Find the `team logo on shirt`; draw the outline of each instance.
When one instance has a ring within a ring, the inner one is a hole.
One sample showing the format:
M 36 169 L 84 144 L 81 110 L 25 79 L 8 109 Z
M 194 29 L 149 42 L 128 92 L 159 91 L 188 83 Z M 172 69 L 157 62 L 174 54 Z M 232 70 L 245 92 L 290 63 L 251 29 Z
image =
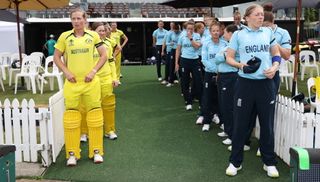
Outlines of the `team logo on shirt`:
M 68 46 L 74 46 L 74 40 L 72 39 L 71 38 L 68 42 Z
M 84 41 L 88 44 L 91 44 L 93 42 L 92 39 L 88 38 Z

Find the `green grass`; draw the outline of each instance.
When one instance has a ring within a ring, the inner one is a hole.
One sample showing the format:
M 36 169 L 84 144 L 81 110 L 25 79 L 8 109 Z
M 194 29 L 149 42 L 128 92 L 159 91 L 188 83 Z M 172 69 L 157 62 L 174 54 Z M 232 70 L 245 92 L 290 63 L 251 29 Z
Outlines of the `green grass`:
M 43 94 L 40 94 L 40 91 L 37 84 L 37 93 L 33 95 L 31 90 L 26 90 L 26 85 L 24 89 L 19 89 L 17 90 L 17 94 L 14 94 L 14 90 L 15 86 L 14 80 L 13 78 L 12 84 L 13 85 L 9 86 L 9 79 L 7 74 L 7 78 L 8 79 L 4 80 L 5 93 L 4 91 L 3 93 L 0 87 L 0 100 L 3 104 L 3 101 L 7 98 L 11 101 L 15 98 L 19 99 L 20 104 L 23 99 L 28 99 L 26 100 L 32 99 L 35 101 L 36 105 L 48 105 L 49 101 L 49 98 L 53 95 L 58 91 L 58 87 L 56 79 L 54 80 L 55 86 L 54 84 L 54 89 L 52 92 L 49 88 L 49 84 L 45 84 Z M 20 79 L 19 81 L 18 88 L 19 88 L 21 84 Z
M 257 145 L 257 141 L 253 138 L 252 150 L 245 153 L 243 166 L 243 170 L 235 177 L 226 177 L 225 170 L 228 164 L 228 159 L 230 154 L 217 136 L 217 132 L 222 131 L 215 126 L 207 133 L 203 133 L 200 126 L 194 125 L 198 110 L 195 109 L 191 112 L 185 112 L 183 99 L 180 95 L 180 88 L 176 86 L 172 88 L 167 88 L 161 85 L 156 80 L 156 68 L 149 66 L 138 66 L 134 67 L 123 67 L 123 73 L 124 77 L 121 87 L 116 89 L 117 103 L 116 124 L 119 137 L 116 141 L 104 140 L 105 154 L 104 163 L 95 166 L 88 158 L 87 144 L 82 144 L 82 158 L 76 167 L 65 167 L 65 150 L 61 151 L 56 164 L 51 165 L 44 176 L 45 179 L 67 180 L 81 182 L 93 181 L 138 182 L 161 182 L 165 181 L 170 182 L 219 181 L 253 181 L 262 182 L 273 181 L 272 179 L 268 178 L 262 168 L 262 164 L 261 159 L 255 156 Z M 279 159 L 278 168 L 280 172 L 280 177 L 274 181 L 289 181 L 289 167 Z M 198 108 L 195 104 L 194 108 Z

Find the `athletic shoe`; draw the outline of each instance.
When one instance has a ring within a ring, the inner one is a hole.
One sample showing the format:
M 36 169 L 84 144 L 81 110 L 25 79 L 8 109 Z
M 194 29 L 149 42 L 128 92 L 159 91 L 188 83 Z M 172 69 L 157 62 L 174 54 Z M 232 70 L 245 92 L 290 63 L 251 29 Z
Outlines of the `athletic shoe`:
M 183 93 L 180 94 L 183 98 L 184 94 Z
M 174 83 L 177 84 L 180 82 L 178 80 L 174 80 Z
M 236 176 L 238 171 L 242 169 L 242 166 L 241 166 L 237 168 L 236 168 L 231 162 L 226 170 L 226 175 L 231 176 Z
M 193 101 L 198 103 L 200 101 L 197 99 L 193 99 L 195 100 Z
M 222 141 L 222 143 L 226 145 L 231 145 L 232 143 L 232 141 L 228 138 Z
M 219 137 L 227 137 L 228 135 L 223 131 L 217 134 Z
M 257 157 L 261 157 L 261 153 L 259 147 L 256 154 Z
M 80 141 L 83 142 L 87 142 L 87 138 L 88 139 L 86 134 L 82 134 L 80 138 Z
M 279 173 L 276 167 L 274 166 L 268 166 L 264 164 L 263 168 L 267 173 L 268 176 L 272 178 L 277 178 L 279 177 Z
M 118 84 L 121 85 L 122 84 L 119 80 Z
M 224 124 L 221 124 L 220 129 L 224 130 Z
M 197 120 L 196 119 L 196 124 L 199 125 L 203 124 L 204 117 L 203 116 L 199 116 Z
M 76 166 L 77 162 L 77 161 L 76 157 L 75 157 L 73 152 L 70 152 L 69 155 L 70 155 L 67 161 L 67 166 Z
M 166 85 L 168 82 L 165 80 L 164 79 L 161 83 L 162 85 Z
M 94 153 L 95 153 L 93 159 L 94 163 L 97 164 L 104 162 L 103 161 L 103 157 L 100 155 L 98 150 L 95 150 Z
M 208 124 L 204 124 L 202 128 L 202 131 L 205 132 L 209 131 L 210 127 L 210 125 Z
M 109 138 L 111 140 L 116 140 L 117 138 L 117 136 L 115 132 L 110 132 L 110 133 L 105 135 L 105 137 Z
M 165 86 L 168 87 L 172 87 L 174 85 L 171 83 L 169 83 Z
M 189 104 L 187 105 L 186 106 L 186 110 L 188 111 L 192 110 L 192 106 L 193 105 Z
M 214 114 L 214 116 L 212 120 L 212 122 L 216 123 L 214 124 L 219 124 L 220 122 L 220 120 L 217 114 Z
M 124 75 L 120 74 L 120 78 L 123 78 L 123 76 Z
M 158 81 L 162 81 L 162 77 L 160 77 L 159 76 Z
M 242 150 L 247 151 L 251 150 L 250 149 L 250 146 L 246 145 L 244 145 L 244 149 Z M 232 146 L 229 146 L 228 149 L 230 151 L 232 151 Z

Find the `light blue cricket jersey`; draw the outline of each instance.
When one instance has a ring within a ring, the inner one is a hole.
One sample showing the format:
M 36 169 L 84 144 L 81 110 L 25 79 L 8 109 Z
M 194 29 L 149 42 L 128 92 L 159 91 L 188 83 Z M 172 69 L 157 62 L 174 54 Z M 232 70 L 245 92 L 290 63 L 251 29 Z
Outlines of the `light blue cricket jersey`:
M 219 73 L 238 72 L 238 69 L 226 63 L 226 53 L 228 46 L 227 44 L 225 47 L 220 50 L 220 51 L 216 56 L 216 61 L 217 69 Z M 240 54 L 236 53 L 235 60 L 238 61 L 239 61 L 239 55 Z
M 291 49 L 291 39 L 290 35 L 287 30 L 284 29 L 277 26 L 276 26 L 274 30 L 273 30 L 276 41 L 280 46 L 284 48 L 292 50 Z
M 197 49 L 193 47 L 191 42 L 187 36 L 186 32 L 184 35 L 180 36 L 179 40 L 178 41 L 178 45 L 181 45 L 181 56 L 182 58 L 191 59 L 197 59 L 199 58 L 198 51 L 197 53 L 198 47 Z M 193 33 L 192 35 L 193 41 L 199 42 L 199 43 L 201 42 L 201 38 L 199 34 L 197 33 Z
M 205 29 L 203 35 L 205 38 L 211 38 L 211 36 L 210 31 L 208 27 L 205 27 Z
M 204 43 L 202 50 L 202 62 L 205 67 L 205 70 L 206 72 L 217 73 L 216 58 L 216 54 L 220 52 L 219 51 L 227 45 L 227 42 L 224 41 L 220 39 L 218 43 L 214 43 L 212 39 L 210 39 Z
M 180 31 L 176 33 L 173 31 L 168 38 L 170 39 L 168 40 L 167 38 L 167 44 L 173 42 L 172 49 L 176 49 L 177 48 L 177 44 L 179 39 L 179 37 L 181 34 L 181 32 Z
M 272 65 L 270 50 L 270 48 L 276 45 L 275 37 L 271 28 L 261 27 L 257 30 L 253 30 L 246 26 L 242 30 L 236 31 L 232 36 L 230 43 L 230 48 L 234 50 L 239 52 L 240 58 L 240 62 L 246 64 L 251 58 L 255 56 L 261 59 L 261 64 L 258 70 L 254 73 L 250 74 L 246 74 L 241 70 L 238 71 L 240 77 L 251 79 L 267 79 L 263 72 L 267 69 L 269 69 Z
M 156 38 L 156 45 L 162 45 L 165 39 L 165 36 L 167 32 L 167 30 L 163 29 L 162 30 L 158 28 L 159 29 L 157 29 L 153 32 L 152 36 Z
M 172 49 L 171 40 L 170 42 L 171 36 L 171 34 L 174 33 L 171 29 L 170 31 L 167 31 L 165 38 L 166 46 L 166 50 L 167 54 L 169 51 L 170 53 Z
M 201 45 L 198 50 L 198 55 L 201 56 L 202 54 L 202 48 L 204 43 L 211 39 L 212 38 L 205 37 L 203 34 L 201 37 Z

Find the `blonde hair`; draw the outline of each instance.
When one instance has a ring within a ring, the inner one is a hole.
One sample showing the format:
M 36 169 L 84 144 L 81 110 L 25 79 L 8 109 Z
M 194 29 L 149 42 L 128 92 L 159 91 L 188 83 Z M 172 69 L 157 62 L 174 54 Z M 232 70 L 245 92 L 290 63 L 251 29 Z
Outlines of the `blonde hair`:
M 243 18 L 244 19 L 252 14 L 252 12 L 257 8 L 261 8 L 262 9 L 264 8 L 260 5 L 256 4 L 249 6 L 246 10 L 244 15 Z
M 87 15 L 85 11 L 84 10 L 79 8 L 74 8 L 76 9 L 71 10 L 70 15 L 71 18 L 72 16 L 72 14 L 76 12 L 81 12 L 82 13 L 82 17 L 85 19 L 87 19 Z
M 197 31 L 200 30 L 203 26 L 204 28 L 204 24 L 201 22 L 199 22 L 195 24 L 195 32 L 199 32 Z

